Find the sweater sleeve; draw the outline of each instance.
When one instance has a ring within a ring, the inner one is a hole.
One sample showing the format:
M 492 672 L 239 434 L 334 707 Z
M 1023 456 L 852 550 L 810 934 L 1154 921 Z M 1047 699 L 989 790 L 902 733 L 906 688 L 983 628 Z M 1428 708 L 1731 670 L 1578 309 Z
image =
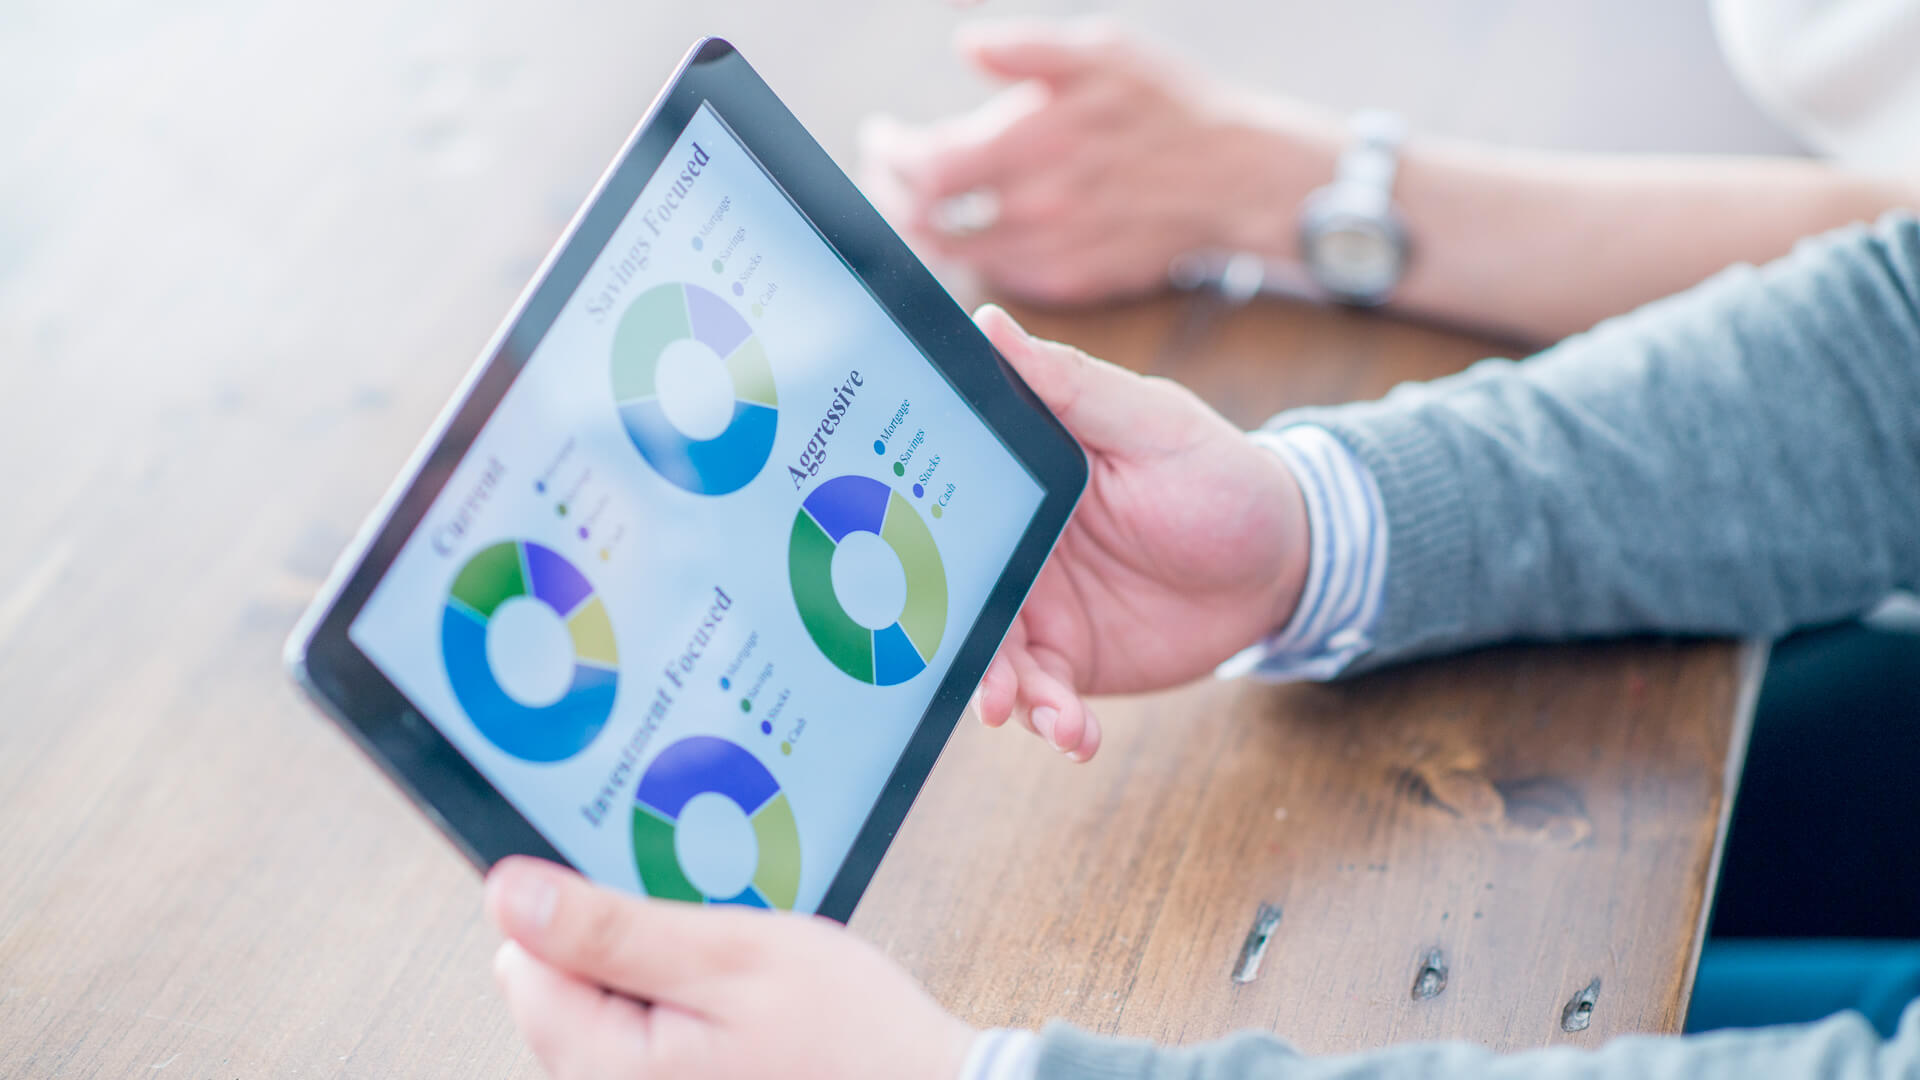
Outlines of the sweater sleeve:
M 1044 1031 L 1034 1080 L 1716 1080 L 1751 1080 L 1754 1076 L 1795 1080 L 1889 1080 L 1920 1075 L 1920 1006 L 1909 1006 L 1894 1037 L 1884 1043 L 1858 1013 L 1842 1013 L 1816 1024 L 1712 1033 L 1682 1038 L 1630 1037 L 1616 1039 L 1593 1051 L 1563 1046 L 1501 1055 L 1471 1044 L 1412 1044 L 1348 1055 L 1306 1056 L 1271 1036 L 1251 1033 L 1188 1048 L 1159 1048 L 1145 1042 L 1096 1037 L 1060 1024 Z
M 1507 639 L 1551 640 L 1641 632 L 1766 636 L 1864 611 L 1893 590 L 1920 582 L 1920 220 L 1905 212 L 1803 243 L 1794 253 L 1762 268 L 1736 267 L 1685 293 L 1609 321 L 1523 363 L 1490 359 L 1454 377 L 1397 388 L 1377 402 L 1285 412 L 1268 425 L 1319 424 L 1343 440 L 1375 476 L 1388 517 L 1387 579 L 1373 651 L 1352 669 Z

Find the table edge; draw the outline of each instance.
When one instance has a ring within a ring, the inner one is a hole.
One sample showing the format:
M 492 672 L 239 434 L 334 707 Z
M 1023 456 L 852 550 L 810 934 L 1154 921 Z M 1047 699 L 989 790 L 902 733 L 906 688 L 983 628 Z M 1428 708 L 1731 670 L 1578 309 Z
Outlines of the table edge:
M 1739 686 L 1726 751 L 1723 795 L 1711 853 L 1701 894 L 1701 903 L 1686 965 L 1679 988 L 1676 1033 L 1683 1031 L 1713 910 L 1718 881 L 1754 721 L 1757 702 L 1769 662 L 1772 643 L 1770 639 L 1748 638 L 1740 641 L 1735 663 Z

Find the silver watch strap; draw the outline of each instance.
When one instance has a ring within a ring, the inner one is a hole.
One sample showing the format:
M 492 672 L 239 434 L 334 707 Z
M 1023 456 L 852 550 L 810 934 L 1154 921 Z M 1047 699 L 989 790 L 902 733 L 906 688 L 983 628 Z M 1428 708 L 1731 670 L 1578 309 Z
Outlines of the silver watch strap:
M 1400 148 L 1406 137 L 1406 123 L 1399 114 L 1387 110 L 1369 109 L 1355 113 L 1349 123 L 1355 141 L 1342 155 L 1337 166 L 1336 181 L 1341 184 L 1361 185 L 1385 196 L 1390 194 L 1396 173 Z

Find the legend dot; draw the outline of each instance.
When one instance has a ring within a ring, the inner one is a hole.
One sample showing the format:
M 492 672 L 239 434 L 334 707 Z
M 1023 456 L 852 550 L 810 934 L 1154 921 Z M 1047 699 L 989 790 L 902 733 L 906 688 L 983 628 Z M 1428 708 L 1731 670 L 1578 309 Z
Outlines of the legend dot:
M 735 282 L 732 286 L 733 293 L 737 296 L 742 296 L 744 293 L 744 288 L 743 284 L 739 282 Z
M 564 517 L 567 513 L 567 504 L 563 502 L 556 505 L 556 509 L 558 516 Z
M 537 494 L 544 494 L 546 490 L 546 485 L 544 481 L 536 480 L 534 486 Z
M 696 236 L 692 238 L 691 243 L 693 250 L 698 251 L 702 250 L 704 246 L 702 238 Z
M 582 540 L 589 538 L 590 533 L 588 527 L 583 525 L 578 530 L 578 535 Z
M 772 724 L 768 721 L 761 721 L 760 728 L 764 734 L 771 734 L 772 730 Z
M 917 483 L 912 486 L 912 490 L 914 497 L 919 498 L 923 497 L 924 493 L 924 489 L 922 485 Z
M 759 303 L 755 303 L 750 310 L 755 317 L 760 317 L 763 313 L 763 306 Z
M 884 442 L 880 440 L 876 440 L 873 445 L 874 450 L 877 455 L 884 455 L 885 451 L 885 446 Z
M 790 742 L 783 742 L 781 745 L 781 750 L 784 755 L 790 755 L 792 751 L 792 747 Z
M 932 506 L 931 511 L 933 517 L 937 519 L 941 518 L 943 515 L 943 507 L 937 503 Z
M 893 470 L 896 476 L 903 476 L 905 471 L 904 463 L 896 462 L 893 465 Z
M 740 703 L 740 708 L 743 713 L 747 713 L 751 711 L 751 700 L 743 698 Z
M 608 561 L 610 558 L 610 549 L 603 547 L 599 554 L 602 561 Z
M 729 677 L 723 676 L 719 680 L 719 686 L 724 691 L 729 690 L 731 685 Z
M 723 261 L 719 259 L 715 259 L 712 264 L 713 271 L 716 273 L 724 273 L 724 265 Z

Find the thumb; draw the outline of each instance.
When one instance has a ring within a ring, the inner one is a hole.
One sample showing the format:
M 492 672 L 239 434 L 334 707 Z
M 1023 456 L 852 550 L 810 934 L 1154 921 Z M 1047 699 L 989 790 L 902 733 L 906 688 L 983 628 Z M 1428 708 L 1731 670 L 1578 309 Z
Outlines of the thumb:
M 1122 451 L 1138 442 L 1140 435 L 1151 426 L 1159 411 L 1155 400 L 1160 396 L 1154 384 L 1133 372 L 1093 357 L 1074 347 L 1032 336 L 998 305 L 988 304 L 976 311 L 975 319 L 983 332 L 1047 406 L 1090 451 Z
M 998 19 L 964 24 L 956 33 L 956 44 L 960 53 L 984 73 L 1006 80 L 1035 80 L 1052 85 L 1072 80 L 1110 59 L 1118 33 L 1108 21 L 1099 19 L 1065 20 L 1031 18 L 1027 19 Z
M 536 859 L 516 856 L 502 860 L 487 875 L 485 907 L 489 922 L 535 957 L 556 970 L 647 1002 L 669 1004 L 702 1012 L 710 1011 L 720 976 L 739 973 L 743 959 L 753 957 L 776 921 L 763 914 L 635 897 L 596 886 L 570 870 Z

